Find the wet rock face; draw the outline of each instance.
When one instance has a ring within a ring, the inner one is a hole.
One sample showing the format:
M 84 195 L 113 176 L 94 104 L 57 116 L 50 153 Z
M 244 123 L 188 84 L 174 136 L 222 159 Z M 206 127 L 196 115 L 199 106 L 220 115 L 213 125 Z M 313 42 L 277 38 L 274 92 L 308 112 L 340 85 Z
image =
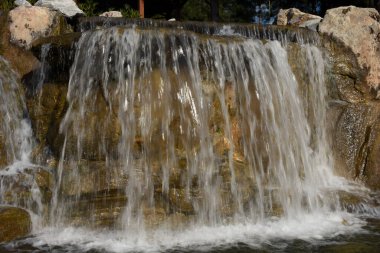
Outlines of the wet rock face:
M 10 11 L 9 16 L 9 28 L 11 35 L 11 41 L 15 44 L 21 47 L 28 48 L 30 47 L 32 42 L 41 37 L 56 35 L 60 33 L 61 25 L 65 22 L 59 14 L 55 11 L 50 10 L 47 8 L 35 6 L 31 7 L 24 6 L 20 6 Z
M 19 208 L 3 206 L 0 206 L 0 243 L 3 242 L 10 241 L 17 238 L 25 236 L 31 231 L 31 221 L 29 213 L 23 209 Z
M 367 8 L 359 8 L 352 6 L 347 7 L 341 7 L 328 10 L 324 18 L 319 27 L 319 31 L 321 34 L 325 34 L 341 42 L 355 54 L 360 67 L 368 71 L 366 78 L 366 85 L 361 86 L 361 91 L 367 93 L 371 93 L 378 98 L 380 98 L 380 45 L 379 41 L 380 37 L 380 15 L 375 9 Z
M 366 185 L 375 190 L 380 190 L 380 159 L 379 161 L 380 153 L 379 145 L 380 135 L 380 105 L 377 103 L 368 103 L 366 104 L 350 104 L 340 108 L 341 112 L 337 123 L 334 135 L 334 143 L 333 148 L 337 162 L 337 166 L 347 168 L 346 172 L 350 178 L 362 180 Z
M 29 114 L 31 120 L 32 126 L 35 136 L 42 147 L 49 146 L 48 142 L 49 143 L 54 143 L 54 140 L 57 138 L 59 130 L 59 123 L 63 116 L 65 111 L 66 105 L 66 100 L 67 86 L 60 84 L 56 84 L 46 83 L 38 93 L 38 95 L 34 94 L 27 96 L 27 103 Z
M 350 56 L 350 52 L 343 53 L 344 47 L 337 50 L 338 43 L 334 46 L 328 45 L 333 61 L 331 62 L 332 66 L 328 75 L 328 80 L 329 94 L 332 100 L 329 107 L 328 112 L 329 131 L 332 133 L 331 140 L 335 161 L 335 167 L 337 172 L 349 178 L 359 180 L 369 187 L 375 190 L 379 189 L 380 181 L 379 170 L 380 166 L 379 161 L 380 153 L 378 141 L 380 133 L 379 129 L 380 123 L 380 104 L 377 99 L 372 99 L 369 95 L 361 91 L 360 88 L 365 82 L 365 72 L 361 71 L 354 57 Z
M 342 108 L 337 124 L 338 131 L 336 131 L 335 138 L 334 149 L 338 154 L 344 164 L 348 168 L 348 172 L 351 177 L 359 177 L 362 173 L 362 167 L 358 160 L 359 156 L 365 156 L 365 154 L 360 154 L 360 147 L 363 143 L 368 142 L 368 137 L 366 131 L 368 125 L 369 107 L 364 105 L 350 104 Z M 365 151 L 363 148 L 361 152 Z

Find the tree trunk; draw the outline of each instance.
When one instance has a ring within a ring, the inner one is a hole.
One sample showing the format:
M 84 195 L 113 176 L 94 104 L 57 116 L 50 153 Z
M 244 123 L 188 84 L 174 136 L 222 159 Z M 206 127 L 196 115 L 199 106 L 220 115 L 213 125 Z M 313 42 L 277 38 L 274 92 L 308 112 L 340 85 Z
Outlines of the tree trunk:
M 144 18 L 144 0 L 139 0 L 139 9 L 140 17 L 143 18 Z

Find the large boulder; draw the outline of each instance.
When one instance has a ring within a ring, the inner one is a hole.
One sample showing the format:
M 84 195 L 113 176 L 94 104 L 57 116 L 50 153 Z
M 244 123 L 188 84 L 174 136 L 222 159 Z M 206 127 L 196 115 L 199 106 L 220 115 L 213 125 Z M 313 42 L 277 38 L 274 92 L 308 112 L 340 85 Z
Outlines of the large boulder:
M 319 26 L 319 33 L 328 35 L 341 42 L 347 47 L 353 51 L 357 58 L 360 67 L 368 71 L 365 84 L 360 87 L 361 92 L 380 98 L 380 22 L 380 15 L 376 9 L 368 8 L 359 8 L 352 6 L 341 7 L 328 10 L 323 20 Z
M 23 47 L 27 49 L 31 46 L 32 42 L 36 40 L 41 37 L 57 35 L 62 33 L 68 28 L 62 16 L 58 12 L 42 7 L 35 7 L 20 6 L 10 11 L 9 16 L 9 28 L 11 35 L 11 41 L 18 46 Z
M 20 76 L 24 76 L 26 74 L 30 72 L 38 67 L 38 60 L 31 52 L 17 46 L 10 42 L 10 33 L 8 27 L 8 19 L 7 15 L 0 15 L 0 55 L 2 56 L 11 63 L 12 67 Z
M 79 9 L 75 2 L 72 0 L 40 0 L 34 5 L 37 6 L 46 7 L 60 12 L 66 16 L 68 17 L 72 17 L 76 15 L 84 15 L 83 11 Z
M 291 8 L 289 9 L 280 9 L 280 10 L 277 17 L 277 25 L 287 25 L 303 27 L 309 28 L 313 30 L 315 30 L 318 25 L 322 19 L 320 16 L 314 15 L 307 13 L 305 13 L 296 8 Z
M 17 238 L 25 236 L 31 231 L 31 219 L 29 213 L 23 209 L 14 207 L 6 206 L 0 206 L 0 243 L 3 242 L 10 241 Z

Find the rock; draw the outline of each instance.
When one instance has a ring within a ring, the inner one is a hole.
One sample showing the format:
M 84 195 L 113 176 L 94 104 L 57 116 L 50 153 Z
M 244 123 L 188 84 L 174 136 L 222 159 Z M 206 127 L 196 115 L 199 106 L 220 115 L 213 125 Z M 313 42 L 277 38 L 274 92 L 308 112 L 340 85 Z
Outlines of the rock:
M 72 163 L 64 165 L 65 172 L 62 179 L 62 193 L 66 196 L 76 196 L 84 198 L 83 197 L 96 195 L 101 196 L 102 193 L 109 194 L 109 192 L 123 192 L 128 182 L 128 178 L 121 165 L 115 165 L 111 166 L 102 161 L 83 161 L 77 163 L 75 167 Z M 77 179 L 78 175 L 81 179 L 79 183 Z
M 369 103 L 367 104 L 349 104 L 340 109 L 338 120 L 333 131 L 333 147 L 335 162 L 338 172 L 349 178 L 360 180 L 373 190 L 380 190 L 380 103 Z
M 105 12 L 98 16 L 105 17 L 123 17 L 121 12 L 119 11 L 107 11 L 109 12 Z
M 326 58 L 330 67 L 328 70 L 328 78 L 326 78 L 326 85 L 329 95 L 332 99 L 352 103 L 361 103 L 369 96 L 361 92 L 362 88 L 361 87 L 365 82 L 367 72 L 359 67 L 355 54 L 341 42 L 334 39 L 328 36 L 322 36 L 322 47 L 328 51 L 329 58 Z
M 319 33 L 331 36 L 335 39 L 342 42 L 347 47 L 353 51 L 357 58 L 360 67 L 368 71 L 366 78 L 366 85 L 363 86 L 361 91 L 368 94 L 374 94 L 379 100 L 380 96 L 380 45 L 379 41 L 380 37 L 380 15 L 375 9 L 369 8 L 359 8 L 352 6 L 347 7 L 341 7 L 328 10 L 323 20 L 319 26 Z
M 1 55 L 10 62 L 13 68 L 21 77 L 28 73 L 37 68 L 39 63 L 36 57 L 34 57 L 32 53 L 21 48 L 11 43 L 10 42 L 10 33 L 8 29 L 8 19 L 7 15 L 0 15 L 0 55 Z
M 28 7 L 32 6 L 32 4 L 25 0 L 17 0 L 13 2 L 15 3 L 14 4 L 17 6 L 30 6 Z
M 120 219 L 124 211 L 127 201 L 126 197 L 124 195 L 110 194 L 109 195 L 90 199 L 72 201 L 67 203 L 67 206 L 70 211 L 67 216 L 68 219 L 67 222 L 75 226 L 85 226 L 95 228 L 102 228 L 106 227 L 111 228 L 121 228 Z
M 169 198 L 171 206 L 177 212 L 183 213 L 186 214 L 190 214 L 194 212 L 193 200 L 199 198 L 196 193 L 191 193 L 187 194 L 185 189 L 179 189 L 171 188 L 169 192 Z
M 322 18 L 316 15 L 314 15 L 307 13 L 302 12 L 298 9 L 294 8 L 289 8 L 291 9 L 280 9 L 280 10 L 277 17 L 277 25 L 287 25 L 303 27 L 309 28 L 313 30 L 316 29 Z
M 23 209 L 14 207 L 0 206 L 0 243 L 13 240 L 20 237 L 26 236 L 31 230 L 31 219 L 29 213 Z
M 32 7 L 20 6 L 10 11 L 9 16 L 9 30 L 11 34 L 11 42 L 19 46 L 27 49 L 31 46 L 32 42 L 36 40 L 41 37 L 56 35 L 61 33 L 65 22 L 60 15 L 56 12 L 43 7 L 38 7 L 34 6 Z
M 317 31 L 318 26 L 321 21 L 321 19 L 311 19 L 313 20 L 309 20 L 301 24 L 300 27 L 302 27 L 315 31 Z
M 375 190 L 380 190 L 380 105 L 378 104 L 376 108 L 373 112 L 374 120 L 372 123 L 370 130 L 368 144 L 368 156 L 363 158 L 366 158 L 366 162 L 363 173 L 364 175 L 366 184 L 371 188 Z
M 53 176 L 51 172 L 42 168 L 27 168 L 17 172 L 2 170 L 0 176 L 0 183 L 2 186 L 2 203 L 22 207 L 37 213 L 41 213 L 47 211 L 47 207 L 50 203 L 51 198 L 54 185 L 53 181 Z
M 68 17 L 72 17 L 79 14 L 80 15 L 84 15 L 83 11 L 79 9 L 75 2 L 72 0 L 40 0 L 34 5 L 37 6 L 46 7 L 60 12 L 66 16 Z
M 64 115 L 65 111 L 66 100 L 67 90 L 67 86 L 58 84 L 45 83 L 39 92 L 39 96 L 32 95 L 27 97 L 27 101 L 26 101 L 32 125 L 33 131 L 39 143 L 45 146 L 49 138 L 49 134 L 51 134 L 53 139 L 58 134 L 60 121 Z M 33 94 L 35 92 L 30 92 Z

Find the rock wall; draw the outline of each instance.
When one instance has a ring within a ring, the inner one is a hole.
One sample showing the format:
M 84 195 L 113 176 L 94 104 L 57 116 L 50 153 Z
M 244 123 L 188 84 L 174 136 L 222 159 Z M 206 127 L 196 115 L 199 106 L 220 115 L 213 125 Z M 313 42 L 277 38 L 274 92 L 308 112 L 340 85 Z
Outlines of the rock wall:
M 332 141 L 337 169 L 346 176 L 361 181 L 374 190 L 380 190 L 380 150 L 379 146 L 380 132 L 380 46 L 380 15 L 375 9 L 357 8 L 353 6 L 330 9 L 319 26 L 319 33 L 335 41 L 337 46 L 325 45 L 333 59 L 332 90 L 337 91 L 333 97 L 334 101 L 330 108 L 330 115 L 335 115 L 334 123 L 332 127 Z

